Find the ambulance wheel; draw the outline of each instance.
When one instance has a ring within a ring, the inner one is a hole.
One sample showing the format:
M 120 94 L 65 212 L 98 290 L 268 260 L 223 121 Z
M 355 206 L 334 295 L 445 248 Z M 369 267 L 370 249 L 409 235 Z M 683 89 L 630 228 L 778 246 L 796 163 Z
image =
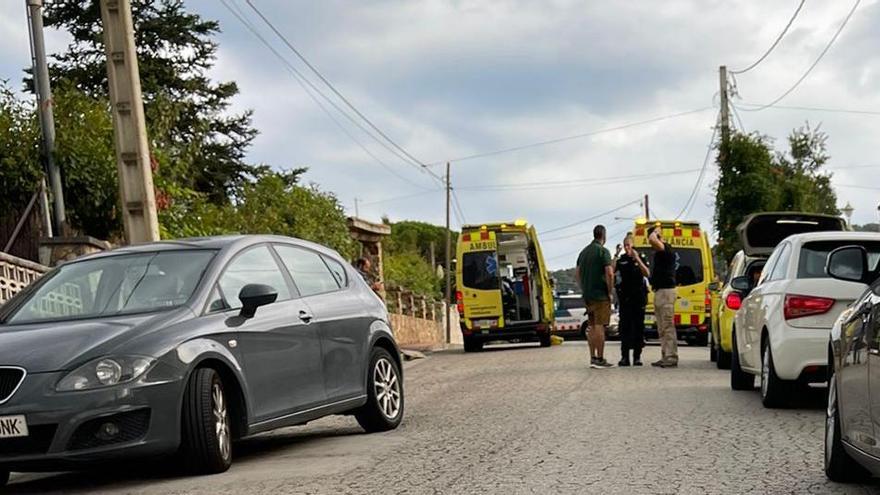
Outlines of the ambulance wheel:
M 552 343 L 551 338 L 551 334 L 548 332 L 540 334 L 539 333 L 539 338 L 540 346 L 543 347 L 550 347 Z
M 483 347 L 483 342 L 472 338 L 464 338 L 464 351 L 467 353 L 474 352 L 478 352 L 482 351 Z

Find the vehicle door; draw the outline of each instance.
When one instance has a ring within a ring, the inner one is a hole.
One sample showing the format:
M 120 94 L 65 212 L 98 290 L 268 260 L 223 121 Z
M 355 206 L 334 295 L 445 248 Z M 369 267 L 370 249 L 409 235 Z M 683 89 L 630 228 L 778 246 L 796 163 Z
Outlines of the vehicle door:
M 325 392 L 322 378 L 320 341 L 316 326 L 311 325 L 309 306 L 293 290 L 289 280 L 267 244 L 248 248 L 230 261 L 220 277 L 209 309 L 222 313 L 227 327 L 234 328 L 237 333 L 238 350 L 243 359 L 244 375 L 250 391 L 254 415 L 257 422 L 312 407 L 325 401 Z M 279 292 L 275 303 L 258 308 L 254 317 L 245 319 L 238 314 L 242 305 L 238 297 L 239 292 L 246 284 L 267 284 Z
M 874 362 L 878 349 L 878 311 L 880 311 L 880 299 L 869 290 L 854 303 L 848 315 L 841 323 L 842 361 L 840 368 L 835 371 L 839 378 L 838 382 L 840 386 L 838 392 L 842 432 L 844 440 L 866 451 L 877 448 L 874 432 L 874 426 L 871 419 L 873 411 L 880 411 L 880 405 L 874 406 L 872 402 L 877 394 L 869 394 L 869 366 L 880 369 L 880 363 Z M 870 369 L 871 373 L 880 373 L 880 370 Z
M 300 294 L 311 310 L 314 319 L 312 324 L 318 328 L 321 340 L 321 366 L 323 370 L 323 381 L 329 401 L 336 401 L 364 394 L 367 353 L 367 339 L 372 318 L 369 312 L 369 305 L 350 287 L 346 269 L 336 260 L 307 248 L 285 244 L 276 244 L 275 248 L 293 280 Z
M 555 319 L 553 307 L 553 289 L 550 282 L 550 277 L 538 239 L 538 235 L 534 226 L 530 226 L 528 231 L 530 239 L 534 247 L 535 255 L 539 272 L 538 277 L 541 286 L 539 303 L 543 316 L 542 320 L 552 325 Z
M 504 323 L 504 306 L 503 306 L 496 237 L 494 232 L 483 230 L 478 232 L 462 233 L 459 243 L 458 284 L 466 324 L 475 331 L 484 326 L 486 334 L 492 326 L 503 327 Z
M 750 292 L 743 302 L 743 307 L 736 318 L 737 322 L 743 322 L 745 325 L 737 325 L 737 333 L 740 356 L 743 365 L 752 370 L 759 370 L 761 361 L 760 353 L 761 335 L 765 319 L 765 294 L 771 289 L 769 285 L 773 279 L 772 276 L 780 264 L 779 262 L 783 251 L 783 246 L 779 246 L 771 255 L 767 266 L 771 267 L 762 274 L 756 285 Z

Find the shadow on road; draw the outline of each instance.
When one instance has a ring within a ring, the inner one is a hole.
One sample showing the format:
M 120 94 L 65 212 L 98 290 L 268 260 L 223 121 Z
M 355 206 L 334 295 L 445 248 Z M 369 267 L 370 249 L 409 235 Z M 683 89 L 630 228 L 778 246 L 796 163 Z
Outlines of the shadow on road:
M 0 493 L 19 494 L 78 493 L 94 491 L 102 493 L 111 490 L 125 490 L 146 485 L 197 477 L 183 471 L 181 459 L 173 454 L 160 459 L 147 459 L 105 464 L 82 471 L 55 473 L 30 473 L 13 476 L 11 483 L 4 489 L 0 488 Z M 331 438 L 344 437 L 364 434 L 363 430 L 356 426 L 342 428 L 328 428 L 306 431 L 288 428 L 238 441 L 234 445 L 234 457 L 232 470 L 262 461 L 285 450 L 301 449 Z

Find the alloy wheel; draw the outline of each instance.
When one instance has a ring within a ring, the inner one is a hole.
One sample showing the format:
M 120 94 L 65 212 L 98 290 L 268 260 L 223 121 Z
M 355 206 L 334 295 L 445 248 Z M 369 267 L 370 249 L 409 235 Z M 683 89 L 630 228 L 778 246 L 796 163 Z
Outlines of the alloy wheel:
M 829 383 L 828 398 L 828 402 L 826 410 L 825 433 L 825 464 L 826 468 L 830 465 L 834 440 L 836 425 L 837 406 L 836 389 L 836 379 L 832 376 Z
M 231 443 L 227 408 L 221 382 L 215 382 L 212 387 L 212 396 L 213 414 L 215 422 L 215 431 L 221 456 L 225 459 L 229 459 L 231 452 Z
M 373 379 L 377 403 L 381 412 L 387 419 L 392 420 L 396 418 L 400 412 L 401 401 L 400 384 L 395 368 L 389 360 L 385 358 L 380 358 L 376 363 L 373 374 Z
M 766 398 L 768 389 L 769 377 L 770 369 L 769 371 L 770 363 L 770 352 L 769 347 L 765 346 L 764 350 L 762 354 L 762 362 L 761 379 L 760 386 L 761 394 L 762 398 Z

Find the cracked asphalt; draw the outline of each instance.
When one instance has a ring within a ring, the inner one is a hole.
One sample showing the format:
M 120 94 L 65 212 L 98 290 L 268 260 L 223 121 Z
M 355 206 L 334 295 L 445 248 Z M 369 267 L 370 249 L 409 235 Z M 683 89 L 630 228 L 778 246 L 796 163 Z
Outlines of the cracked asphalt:
M 114 466 L 83 473 L 13 474 L 10 493 L 60 493 L 215 494 L 458 493 L 735 494 L 809 494 L 880 493 L 880 485 L 839 485 L 827 481 L 822 470 L 824 398 L 822 389 L 804 395 L 794 409 L 764 410 L 756 392 L 730 391 L 727 372 L 716 370 L 705 348 L 680 347 L 680 368 L 669 371 L 647 367 L 604 370 L 588 370 L 586 345 L 579 341 L 544 349 L 531 346 L 507 346 L 472 355 L 450 350 L 406 365 L 406 420 L 397 431 L 366 436 L 351 417 L 335 417 L 249 439 L 236 445 L 234 465 L 228 473 L 209 477 L 185 477 L 164 464 Z M 660 357 L 658 346 L 647 347 L 645 363 Z M 607 356 L 618 360 L 618 347 L 611 343 Z

